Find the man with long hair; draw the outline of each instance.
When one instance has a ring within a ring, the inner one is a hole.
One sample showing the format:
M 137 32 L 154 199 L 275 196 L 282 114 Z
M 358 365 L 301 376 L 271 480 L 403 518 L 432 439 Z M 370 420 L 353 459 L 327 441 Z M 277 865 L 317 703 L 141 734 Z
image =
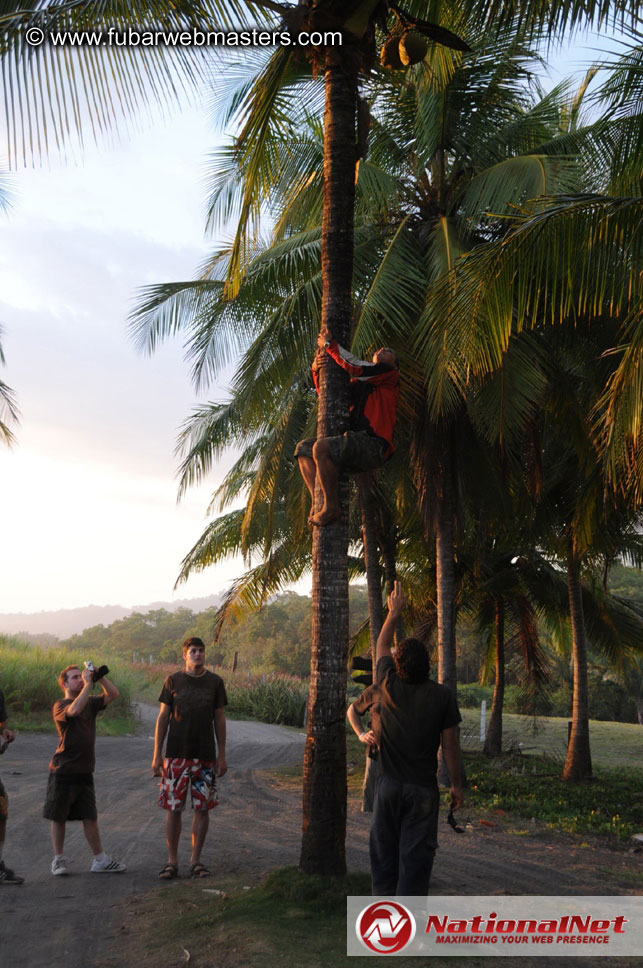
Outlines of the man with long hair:
M 457 726 L 461 719 L 455 698 L 448 688 L 429 679 L 429 657 L 424 643 L 414 638 L 406 638 L 397 645 L 394 657 L 391 650 L 397 620 L 406 602 L 400 582 L 395 582 L 394 590 L 388 597 L 388 613 L 376 645 L 377 679 L 380 707 L 380 749 L 381 773 L 377 781 L 370 839 L 370 852 L 373 895 L 378 896 L 427 895 L 437 841 L 439 793 L 436 775 L 438 750 L 441 744 L 451 782 L 451 806 L 453 810 L 463 803 L 460 775 L 460 751 Z

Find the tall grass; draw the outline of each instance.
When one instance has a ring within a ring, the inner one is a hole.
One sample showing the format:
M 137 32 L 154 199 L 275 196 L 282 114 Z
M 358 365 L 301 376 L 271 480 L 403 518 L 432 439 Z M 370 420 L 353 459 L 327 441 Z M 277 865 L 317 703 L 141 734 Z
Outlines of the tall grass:
M 306 704 L 308 697 L 308 682 L 295 676 L 283 674 L 274 674 L 249 678 L 240 676 L 233 676 L 226 679 L 226 689 L 228 696 L 230 713 L 239 717 L 255 719 L 263 722 L 302 727 L 304 723 Z
M 67 666 L 76 663 L 82 669 L 86 655 L 64 649 L 42 649 L 28 645 L 15 637 L 0 636 L 0 687 L 4 694 L 11 726 L 24 730 L 34 729 L 53 728 L 51 710 L 54 702 L 63 696 L 57 681 L 61 670 Z M 97 720 L 99 733 L 120 734 L 133 731 L 137 724 L 135 698 L 140 690 L 137 675 L 127 663 L 116 657 L 100 655 L 100 663 L 106 662 L 110 669 L 109 679 L 119 688 L 120 698 Z
M 74 662 L 82 668 L 86 656 L 74 651 L 61 648 L 44 650 L 27 644 L 14 637 L 0 636 L 0 687 L 4 693 L 12 726 L 22 729 L 52 728 L 51 707 L 62 694 L 57 682 L 59 671 Z M 229 704 L 226 710 L 232 717 L 253 719 L 269 723 L 303 727 L 308 690 L 308 682 L 296 676 L 281 674 L 248 676 L 222 669 Z M 181 668 L 176 665 L 132 665 L 122 658 L 101 654 L 97 659 L 110 667 L 109 677 L 119 689 L 120 697 L 98 720 L 99 732 L 116 734 L 133 731 L 137 723 L 135 701 L 157 702 L 165 677 Z

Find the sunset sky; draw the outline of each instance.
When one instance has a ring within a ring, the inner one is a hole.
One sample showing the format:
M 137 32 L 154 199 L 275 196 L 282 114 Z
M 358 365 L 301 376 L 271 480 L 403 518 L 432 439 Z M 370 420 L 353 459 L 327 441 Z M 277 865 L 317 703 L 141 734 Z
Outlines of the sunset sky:
M 137 604 L 171 599 L 180 561 L 205 526 L 205 508 L 222 469 L 177 507 L 174 446 L 178 427 L 196 402 L 178 341 L 166 345 L 151 359 L 136 355 L 125 325 L 137 286 L 192 277 L 212 243 L 204 241 L 203 159 L 216 140 L 205 109 L 189 108 L 165 122 L 144 123 L 144 131 L 113 146 L 88 146 L 75 164 L 52 155 L 42 168 L 20 170 L 11 176 L 12 206 L 0 219 L 0 318 L 6 362 L 1 376 L 17 393 L 22 418 L 14 450 L 0 449 L 0 486 L 2 517 L 2 553 L 0 557 L 0 612 L 45 610 L 91 604 Z M 242 567 L 238 561 L 194 577 L 175 597 L 192 597 L 220 591 Z M 594 50 L 580 49 L 554 59 L 558 68 L 578 72 L 597 56 L 595 41 L 586 42 Z M 212 387 L 201 399 L 223 399 L 226 387 Z

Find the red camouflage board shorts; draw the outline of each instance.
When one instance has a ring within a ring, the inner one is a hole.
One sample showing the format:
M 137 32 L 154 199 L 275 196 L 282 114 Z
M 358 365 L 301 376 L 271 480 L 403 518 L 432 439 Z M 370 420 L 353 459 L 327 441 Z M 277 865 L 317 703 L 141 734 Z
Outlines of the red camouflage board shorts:
M 165 758 L 163 762 L 162 778 L 160 786 L 159 806 L 167 810 L 176 812 L 183 811 L 186 803 L 188 788 L 190 788 L 192 810 L 211 810 L 219 804 L 216 786 L 216 775 L 214 761 L 204 761 L 197 759 L 175 758 Z

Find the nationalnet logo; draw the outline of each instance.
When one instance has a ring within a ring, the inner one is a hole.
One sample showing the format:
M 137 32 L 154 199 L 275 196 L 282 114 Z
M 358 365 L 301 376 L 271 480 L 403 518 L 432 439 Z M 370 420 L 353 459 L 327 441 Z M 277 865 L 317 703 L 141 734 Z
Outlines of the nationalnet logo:
M 622 914 L 612 918 L 594 918 L 580 914 L 568 915 L 556 919 L 514 918 L 500 917 L 494 910 L 488 916 L 476 915 L 469 919 L 453 918 L 446 916 L 429 915 L 425 929 L 428 936 L 435 931 L 437 944 L 497 944 L 499 940 L 505 944 L 608 944 L 612 933 L 625 934 L 624 924 L 629 920 Z
M 447 896 L 384 898 L 351 897 L 347 899 L 347 955 L 390 955 L 503 957 L 538 956 L 639 956 L 643 948 L 643 897 L 639 896 Z
M 366 907 L 358 917 L 355 926 L 358 940 L 369 950 L 378 954 L 393 954 L 402 950 L 413 941 L 416 931 L 416 923 L 413 914 L 404 906 L 396 902 L 387 901 L 373 903 Z

